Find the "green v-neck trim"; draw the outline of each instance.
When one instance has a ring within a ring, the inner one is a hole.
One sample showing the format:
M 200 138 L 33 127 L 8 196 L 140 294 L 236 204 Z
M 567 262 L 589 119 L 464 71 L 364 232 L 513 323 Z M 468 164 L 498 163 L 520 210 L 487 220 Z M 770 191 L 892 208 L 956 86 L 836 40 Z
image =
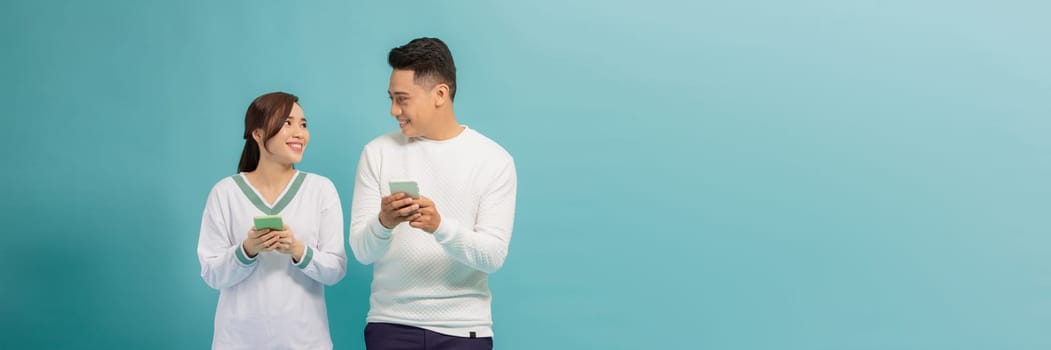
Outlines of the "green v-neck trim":
M 272 208 L 265 205 L 263 201 L 239 173 L 231 177 L 249 200 L 255 206 L 266 215 L 277 215 L 286 207 L 295 196 L 306 176 L 306 172 L 299 172 L 282 198 L 280 198 Z

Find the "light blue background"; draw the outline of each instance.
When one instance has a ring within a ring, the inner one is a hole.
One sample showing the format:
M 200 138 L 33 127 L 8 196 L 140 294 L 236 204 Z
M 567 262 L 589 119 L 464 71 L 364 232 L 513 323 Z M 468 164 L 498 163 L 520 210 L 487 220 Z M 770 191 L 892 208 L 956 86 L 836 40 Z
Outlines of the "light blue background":
M 1051 4 L 1039 1 L 605 1 L 447 2 L 73 1 L 6 1 L 0 5 L 4 115 L 2 190 L 3 235 L 0 294 L 0 348 L 208 348 L 217 293 L 201 282 L 195 249 L 201 212 L 209 188 L 236 170 L 245 108 L 255 96 L 278 89 L 298 94 L 312 126 L 312 141 L 301 168 L 333 179 L 348 213 L 359 149 L 373 137 L 395 129 L 386 96 L 388 50 L 418 36 L 438 36 L 450 44 L 459 67 L 458 119 L 501 143 L 517 158 L 519 193 L 515 233 L 506 267 L 491 277 L 497 349 L 1051 349 L 1051 209 Z M 327 291 L 333 337 L 338 349 L 360 349 L 371 269 L 351 261 L 347 278 Z

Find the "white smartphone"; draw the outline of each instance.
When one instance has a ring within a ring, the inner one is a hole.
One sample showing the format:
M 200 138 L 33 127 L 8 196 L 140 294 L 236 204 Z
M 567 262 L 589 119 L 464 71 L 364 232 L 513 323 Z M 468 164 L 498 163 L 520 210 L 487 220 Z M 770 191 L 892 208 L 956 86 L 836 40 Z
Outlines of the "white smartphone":
M 389 183 L 390 189 L 390 193 L 392 194 L 400 192 L 403 192 L 415 199 L 420 199 L 420 194 L 419 187 L 416 181 L 410 180 L 391 180 Z

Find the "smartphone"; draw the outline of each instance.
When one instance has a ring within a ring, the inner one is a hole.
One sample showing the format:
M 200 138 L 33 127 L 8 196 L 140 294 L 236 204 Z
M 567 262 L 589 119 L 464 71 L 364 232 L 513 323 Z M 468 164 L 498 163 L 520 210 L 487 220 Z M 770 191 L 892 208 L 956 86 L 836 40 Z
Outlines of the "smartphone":
M 415 199 L 420 199 L 420 193 L 418 185 L 416 181 L 410 180 L 391 180 L 389 183 L 391 194 L 403 192 Z
M 278 215 L 268 215 L 264 216 L 258 216 L 254 217 L 254 225 L 257 231 L 265 229 L 269 229 L 277 231 L 283 230 L 283 223 L 282 218 Z

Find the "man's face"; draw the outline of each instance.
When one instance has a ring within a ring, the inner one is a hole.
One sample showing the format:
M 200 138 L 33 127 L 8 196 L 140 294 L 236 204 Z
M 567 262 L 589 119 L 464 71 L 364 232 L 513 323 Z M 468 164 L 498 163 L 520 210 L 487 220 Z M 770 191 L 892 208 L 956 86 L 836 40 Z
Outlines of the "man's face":
M 434 109 L 436 108 L 432 89 L 428 89 L 415 82 L 415 73 L 411 70 L 402 70 L 394 69 L 391 75 L 388 93 L 392 101 L 390 113 L 396 118 L 403 134 L 408 137 L 416 137 L 426 135 L 433 122 Z

